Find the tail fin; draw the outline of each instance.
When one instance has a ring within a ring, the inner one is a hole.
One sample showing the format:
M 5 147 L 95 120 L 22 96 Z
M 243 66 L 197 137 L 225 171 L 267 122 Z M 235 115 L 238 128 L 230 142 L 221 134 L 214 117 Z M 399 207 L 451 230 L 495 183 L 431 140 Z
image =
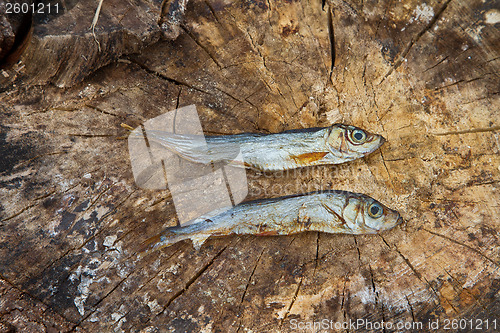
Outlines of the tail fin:
M 149 254 L 155 251 L 174 244 L 183 240 L 189 238 L 189 236 L 181 233 L 181 234 L 177 233 L 172 230 L 168 229 L 144 241 L 141 245 L 139 249 L 139 256 L 144 257 Z
M 153 130 L 147 130 L 146 135 L 150 144 L 156 144 L 189 161 L 196 163 L 208 164 L 213 162 L 228 161 L 234 160 L 238 155 L 240 151 L 240 147 L 237 143 L 225 142 L 222 136 L 220 140 L 215 137 L 210 138 L 200 135 L 178 134 Z M 143 132 L 135 130 L 128 135 L 132 138 L 145 139 Z M 209 142 L 205 140 L 214 141 Z
M 211 157 L 208 153 L 208 151 L 204 137 L 199 135 L 187 135 L 164 132 L 153 130 L 146 130 L 146 136 L 144 136 L 143 132 L 135 130 L 129 134 L 129 138 L 140 139 L 148 139 L 149 144 L 158 145 L 157 148 L 162 148 L 167 149 L 185 159 L 192 162 L 206 164 L 212 162 Z
M 139 251 L 139 255 L 141 258 L 153 252 L 164 248 L 172 245 L 183 240 L 189 239 L 192 241 L 193 247 L 197 250 L 199 250 L 201 246 L 211 235 L 210 233 L 200 233 L 196 232 L 192 233 L 184 232 L 187 231 L 177 227 L 173 227 L 175 228 L 170 228 L 148 239 L 141 244 Z

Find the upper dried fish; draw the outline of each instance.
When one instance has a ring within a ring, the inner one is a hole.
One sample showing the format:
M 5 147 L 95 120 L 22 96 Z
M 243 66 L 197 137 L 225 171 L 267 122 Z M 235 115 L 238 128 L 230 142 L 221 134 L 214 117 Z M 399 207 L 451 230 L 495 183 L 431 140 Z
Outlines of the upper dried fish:
M 143 250 L 151 250 L 168 246 L 185 239 L 191 239 L 195 248 L 199 248 L 209 236 L 222 236 L 232 234 L 277 235 L 288 235 L 306 231 L 318 231 L 330 233 L 359 234 L 373 234 L 390 229 L 399 224 L 403 221 L 398 212 L 388 208 L 372 198 L 363 194 L 332 190 L 332 191 L 313 192 L 308 194 L 253 201 L 237 205 L 229 209 L 216 211 L 195 220 L 193 224 L 182 227 L 172 227 L 145 242 Z
M 227 163 L 234 162 L 234 158 L 241 152 L 244 166 L 263 171 L 287 170 L 306 166 L 330 164 L 339 164 L 363 157 L 379 148 L 386 141 L 383 137 L 353 126 L 339 124 L 335 124 L 329 127 L 292 130 L 271 134 L 265 134 L 245 133 L 233 135 L 209 136 L 175 134 L 161 131 L 147 130 L 146 135 L 148 140 L 161 146 L 192 162 L 207 164 L 220 162 Z M 142 137 L 142 133 L 138 131 L 131 137 Z

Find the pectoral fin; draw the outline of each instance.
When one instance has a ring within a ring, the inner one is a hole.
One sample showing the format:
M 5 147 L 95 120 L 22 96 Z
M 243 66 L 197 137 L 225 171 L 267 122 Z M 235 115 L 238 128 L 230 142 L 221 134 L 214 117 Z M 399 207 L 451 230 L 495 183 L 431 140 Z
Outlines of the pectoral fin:
M 312 164 L 317 161 L 322 159 L 324 156 L 328 154 L 328 152 L 313 152 L 309 153 L 305 153 L 298 155 L 292 155 L 291 157 L 297 164 L 302 165 L 308 165 Z
M 198 251 L 205 242 L 211 235 L 212 234 L 200 234 L 193 235 L 188 238 L 191 239 L 193 246 Z

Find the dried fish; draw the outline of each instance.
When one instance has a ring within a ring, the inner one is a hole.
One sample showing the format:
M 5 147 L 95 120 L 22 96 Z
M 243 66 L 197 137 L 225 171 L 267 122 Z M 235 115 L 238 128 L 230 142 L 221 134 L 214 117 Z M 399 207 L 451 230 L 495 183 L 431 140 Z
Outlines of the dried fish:
M 209 136 L 175 134 L 171 133 L 153 130 L 146 131 L 146 135 L 149 142 L 158 144 L 187 160 L 193 162 L 206 164 L 213 163 L 234 163 L 234 158 L 241 152 L 243 159 L 243 166 L 262 171 L 272 171 L 285 170 L 308 166 L 345 163 L 362 157 L 378 149 L 386 141 L 383 137 L 353 126 L 341 124 L 335 124 L 329 127 L 285 131 L 280 133 L 266 134 L 245 133 L 233 135 Z M 142 137 L 142 133 L 138 131 L 130 135 L 137 138 Z
M 192 224 L 182 227 L 172 227 L 146 241 L 142 251 L 149 251 L 165 247 L 186 239 L 190 239 L 198 250 L 208 237 L 235 234 L 251 234 L 260 236 L 273 235 L 287 235 L 299 233 L 305 231 L 317 231 L 329 233 L 358 234 L 374 234 L 390 229 L 403 222 L 398 212 L 390 209 L 367 195 L 335 190 L 330 191 L 312 192 L 307 194 L 260 200 L 240 204 L 228 209 L 222 209 L 196 219 Z

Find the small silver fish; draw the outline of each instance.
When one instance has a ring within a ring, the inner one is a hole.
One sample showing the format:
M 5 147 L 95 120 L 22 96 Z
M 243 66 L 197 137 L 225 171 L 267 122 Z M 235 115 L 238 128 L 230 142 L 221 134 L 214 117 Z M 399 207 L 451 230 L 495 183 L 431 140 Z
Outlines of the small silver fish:
M 240 204 L 226 210 L 222 209 L 196 219 L 193 224 L 182 227 L 172 227 L 146 241 L 143 245 L 142 251 L 148 252 L 168 246 L 183 240 L 190 239 L 198 250 L 208 237 L 235 234 L 251 234 L 260 236 L 273 235 L 287 235 L 299 233 L 305 231 L 317 231 L 329 233 L 358 234 L 374 234 L 390 229 L 403 222 L 399 213 L 388 208 L 367 195 L 335 190 L 330 191 L 314 192 L 306 194 L 254 201 Z
M 285 131 L 280 133 L 266 134 L 245 133 L 233 135 L 209 136 L 184 135 L 152 130 L 148 130 L 146 135 L 149 141 L 158 144 L 191 162 L 207 164 L 212 163 L 227 163 L 234 162 L 234 158 L 241 152 L 243 159 L 242 166 L 262 171 L 273 171 L 293 169 L 308 166 L 345 163 L 362 157 L 376 150 L 386 141 L 382 136 L 370 133 L 354 126 L 335 124 L 329 127 Z M 138 131 L 131 134 L 132 138 L 142 137 L 142 133 Z

